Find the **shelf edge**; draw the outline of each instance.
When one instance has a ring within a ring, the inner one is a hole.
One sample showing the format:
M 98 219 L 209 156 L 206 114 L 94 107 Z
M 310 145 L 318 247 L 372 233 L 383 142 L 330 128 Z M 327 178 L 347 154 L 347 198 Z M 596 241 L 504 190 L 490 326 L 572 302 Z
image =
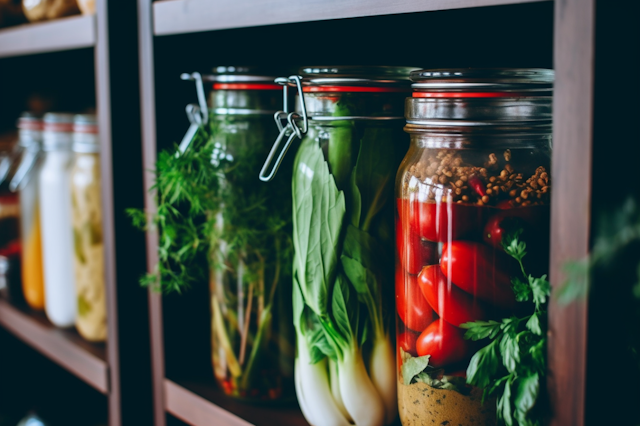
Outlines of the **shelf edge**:
M 69 340 L 65 339 L 59 330 L 52 325 L 48 326 L 36 322 L 4 300 L 0 300 L 0 325 L 12 334 L 54 362 L 72 373 L 102 393 L 107 395 L 109 391 L 108 380 L 108 366 L 106 362 L 93 354 L 87 352 Z
M 168 379 L 165 379 L 164 384 L 165 400 L 165 404 L 167 412 L 184 421 L 194 426 L 206 426 L 214 423 L 218 426 L 252 426 L 252 424 L 238 417 L 232 413 L 199 396 Z
M 94 46 L 96 42 L 96 20 L 94 15 L 80 15 L 39 23 L 26 24 L 18 26 L 5 28 L 0 30 L 0 58 L 12 57 L 90 47 Z
M 205 0 L 161 0 L 153 3 L 154 35 L 168 35 L 236 28 L 349 18 L 419 12 L 469 8 L 539 2 L 553 0 L 406 0 L 391 2 L 387 0 L 329 0 L 309 2 L 293 2 L 286 0 L 262 0 L 256 1 L 240 0 L 232 2 L 213 2 Z

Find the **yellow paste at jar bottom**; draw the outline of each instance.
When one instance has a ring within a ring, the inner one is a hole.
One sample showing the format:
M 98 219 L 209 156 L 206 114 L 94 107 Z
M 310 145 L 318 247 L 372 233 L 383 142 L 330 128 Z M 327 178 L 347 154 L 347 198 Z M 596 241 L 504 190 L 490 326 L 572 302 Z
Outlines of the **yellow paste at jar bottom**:
M 33 218 L 33 222 L 23 248 L 22 265 L 22 287 L 24 295 L 26 301 L 32 309 L 43 310 L 45 303 L 41 236 L 40 227 L 39 213 L 36 208 L 36 212 Z
M 398 382 L 398 405 L 402 426 L 420 426 L 424 425 L 445 426 L 496 426 L 495 400 L 490 400 L 482 405 L 482 390 L 473 387 L 470 395 L 466 396 L 452 390 L 436 389 L 424 383 L 416 383 L 405 386 L 400 376 Z

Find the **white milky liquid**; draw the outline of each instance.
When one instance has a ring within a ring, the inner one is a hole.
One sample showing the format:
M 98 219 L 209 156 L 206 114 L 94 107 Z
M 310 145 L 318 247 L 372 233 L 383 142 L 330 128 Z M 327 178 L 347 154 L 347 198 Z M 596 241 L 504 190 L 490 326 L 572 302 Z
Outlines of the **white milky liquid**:
M 40 202 L 41 212 L 40 216 L 41 224 L 43 255 L 45 291 L 45 311 L 50 321 L 58 327 L 70 327 L 74 325 L 77 311 L 76 294 L 74 278 L 73 249 L 71 217 L 71 194 L 69 165 L 72 155 L 71 151 L 52 151 L 45 154 L 45 160 L 40 173 Z

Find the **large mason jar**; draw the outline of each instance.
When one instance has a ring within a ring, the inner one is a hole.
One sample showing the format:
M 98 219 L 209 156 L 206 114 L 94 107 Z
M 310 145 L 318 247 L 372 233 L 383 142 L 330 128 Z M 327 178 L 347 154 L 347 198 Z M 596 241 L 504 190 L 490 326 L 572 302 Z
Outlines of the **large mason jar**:
M 491 397 L 483 402 L 483 389 L 467 385 L 466 376 L 471 358 L 483 345 L 484 340 L 474 342 L 464 335 L 471 322 L 508 319 L 533 304 L 518 303 L 512 283 L 527 280 L 524 271 L 531 276 L 540 277 L 548 269 L 552 82 L 554 71 L 538 69 L 466 69 L 462 70 L 426 70 L 412 73 L 414 93 L 405 103 L 406 130 L 412 142 L 396 177 L 396 278 L 397 336 L 399 357 L 398 394 L 400 416 L 403 426 L 430 424 L 496 425 L 496 399 Z M 520 266 L 505 245 L 515 241 L 526 243 L 526 253 Z
M 45 312 L 50 321 L 59 328 L 74 326 L 77 310 L 73 256 L 70 165 L 72 159 L 73 115 L 64 113 L 47 113 L 44 117 L 44 125 L 43 142 L 44 158 L 39 177 L 40 218 L 44 269 L 45 299 Z
M 102 213 L 100 167 L 100 146 L 98 136 L 98 128 L 95 115 L 76 115 L 74 119 L 74 128 L 73 147 L 74 155 L 71 167 L 71 197 L 75 276 L 77 307 L 76 327 L 80 335 L 90 341 L 104 341 L 107 337 L 107 325 L 103 243 L 102 234 Z
M 416 68 L 386 67 L 327 66 L 301 68 L 299 75 L 277 80 L 287 87 L 299 90 L 295 113 L 282 112 L 279 116 L 287 124 L 279 123 L 281 133 L 261 173 L 261 179 L 268 180 L 276 172 L 277 162 L 297 137 L 302 139 L 295 158 L 292 180 L 293 198 L 294 285 L 294 322 L 297 334 L 296 392 L 303 413 L 310 424 L 391 424 L 397 416 L 396 376 L 393 331 L 394 234 L 393 227 L 394 202 L 393 187 L 395 174 L 408 144 L 408 137 L 402 132 L 404 99 L 410 92 L 409 73 Z
M 272 117 L 281 98 L 280 87 L 273 83 L 273 78 L 257 74 L 254 69 L 239 67 L 217 67 L 213 74 L 202 77 L 209 90 L 208 106 L 208 119 L 205 126 L 207 143 L 211 145 L 210 172 L 216 176 L 211 192 L 214 208 L 207 212 L 210 236 L 210 292 L 212 360 L 215 377 L 226 394 L 242 399 L 262 401 L 287 399 L 293 397 L 293 329 L 291 323 L 291 214 L 290 189 L 285 172 L 279 181 L 266 186 L 259 181 L 257 172 L 276 134 Z
M 21 269 L 22 287 L 24 298 L 31 308 L 37 310 L 43 310 L 45 306 L 45 300 L 42 253 L 39 198 L 39 174 L 42 151 L 42 118 L 28 113 L 23 113 L 18 122 L 19 136 L 19 144 L 22 149 L 20 162 L 9 184 L 10 190 L 19 192 L 20 208 L 20 225 L 22 249 Z

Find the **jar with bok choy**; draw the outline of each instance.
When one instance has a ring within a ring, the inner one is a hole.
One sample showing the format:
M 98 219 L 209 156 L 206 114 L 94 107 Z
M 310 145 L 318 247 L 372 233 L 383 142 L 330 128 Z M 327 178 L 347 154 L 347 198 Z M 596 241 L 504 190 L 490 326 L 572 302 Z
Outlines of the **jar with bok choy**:
M 294 286 L 293 294 L 294 320 L 297 335 L 296 390 L 301 409 L 310 424 L 361 425 L 383 425 L 392 423 L 397 415 L 396 374 L 393 333 L 394 261 L 394 201 L 393 192 L 395 175 L 409 140 L 403 132 L 403 103 L 410 90 L 409 74 L 414 68 L 400 67 L 341 67 L 304 67 L 297 76 L 277 80 L 287 88 L 298 89 L 296 112 L 281 111 L 279 125 L 281 131 L 261 173 L 261 179 L 267 181 L 273 177 L 285 152 L 296 139 L 302 139 L 294 163 L 292 180 L 293 200 Z

